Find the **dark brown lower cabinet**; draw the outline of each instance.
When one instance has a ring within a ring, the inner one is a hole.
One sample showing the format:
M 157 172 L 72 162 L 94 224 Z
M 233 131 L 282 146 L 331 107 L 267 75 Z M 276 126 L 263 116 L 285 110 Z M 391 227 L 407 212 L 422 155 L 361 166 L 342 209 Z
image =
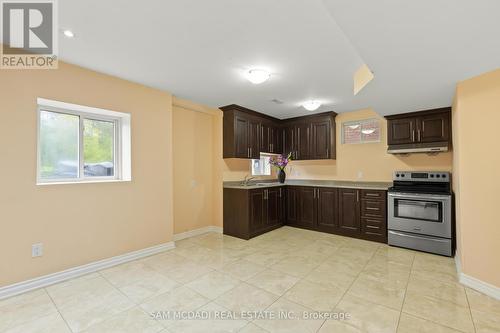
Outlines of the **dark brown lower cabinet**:
M 285 224 L 297 227 L 375 241 L 387 243 L 386 195 L 386 191 L 357 189 L 301 186 L 284 186 L 249 190 L 224 188 L 224 234 L 241 238 L 248 239 L 277 228 Z
M 343 234 L 354 236 L 360 234 L 361 229 L 359 195 L 360 197 L 360 190 L 356 189 L 347 189 L 343 188 L 339 190 L 339 211 L 338 209 L 339 217 L 339 231 Z
M 283 214 L 284 210 L 284 187 L 273 187 L 274 188 L 244 190 L 225 188 L 223 198 L 223 226 L 224 234 L 240 238 L 247 239 L 251 238 L 282 226 L 284 222 Z
M 287 186 L 286 213 L 286 224 L 297 227 L 343 235 L 353 237 L 381 242 L 387 242 L 386 211 L 386 191 L 353 189 L 347 188 L 307 187 Z

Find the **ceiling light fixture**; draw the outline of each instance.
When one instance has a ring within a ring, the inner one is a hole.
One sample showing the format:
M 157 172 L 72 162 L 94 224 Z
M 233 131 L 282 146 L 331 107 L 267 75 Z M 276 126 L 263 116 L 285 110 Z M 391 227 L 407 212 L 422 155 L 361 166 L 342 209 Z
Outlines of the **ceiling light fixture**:
M 74 33 L 70 30 L 64 30 L 63 33 L 67 38 L 72 38 L 74 37 Z
M 266 81 L 270 78 L 271 74 L 270 72 L 262 69 L 252 69 L 247 72 L 247 78 L 251 83 L 256 84 L 260 84 Z
M 302 104 L 302 105 L 306 110 L 310 111 L 314 111 L 318 109 L 321 105 L 322 104 L 318 101 L 310 100 L 312 101 L 307 101 Z

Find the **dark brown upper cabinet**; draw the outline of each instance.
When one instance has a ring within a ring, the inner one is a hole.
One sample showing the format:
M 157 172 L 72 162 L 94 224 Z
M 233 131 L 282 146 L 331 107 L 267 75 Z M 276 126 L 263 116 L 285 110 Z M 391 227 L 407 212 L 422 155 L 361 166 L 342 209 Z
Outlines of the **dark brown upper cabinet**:
M 230 105 L 220 108 L 224 112 L 223 129 L 223 158 L 259 158 L 260 153 L 278 153 L 285 154 L 292 153 L 292 158 L 300 160 L 335 159 L 335 121 L 336 113 L 328 112 L 314 115 L 281 120 L 235 105 Z
M 308 160 L 335 159 L 336 155 L 336 125 L 335 121 L 336 113 L 332 112 L 328 112 L 319 114 L 289 119 L 284 121 L 285 132 L 284 149 L 285 153 L 292 153 L 292 158 L 296 160 Z
M 388 141 L 389 151 L 405 152 L 406 149 L 409 152 L 416 152 L 420 151 L 425 152 L 434 150 L 438 151 L 438 146 L 443 150 L 447 150 L 451 144 L 451 108 L 448 107 L 396 115 L 386 116 L 388 123 Z

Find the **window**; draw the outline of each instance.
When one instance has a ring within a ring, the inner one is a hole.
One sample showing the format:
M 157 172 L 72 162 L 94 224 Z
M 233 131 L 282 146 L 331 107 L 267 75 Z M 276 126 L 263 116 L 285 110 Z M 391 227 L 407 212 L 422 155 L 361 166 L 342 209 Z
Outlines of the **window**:
M 130 166 L 130 115 L 123 113 L 48 100 L 38 98 L 38 165 L 37 178 L 39 184 L 104 181 L 131 180 Z
M 260 159 L 252 159 L 251 162 L 251 170 L 252 176 L 272 175 L 271 174 L 271 167 L 269 162 L 270 160 L 270 156 L 266 156 L 262 155 Z
M 369 119 L 367 120 L 356 121 L 350 122 L 346 122 L 342 124 L 342 144 L 354 144 L 365 143 L 380 142 L 380 125 L 379 120 L 375 119 Z

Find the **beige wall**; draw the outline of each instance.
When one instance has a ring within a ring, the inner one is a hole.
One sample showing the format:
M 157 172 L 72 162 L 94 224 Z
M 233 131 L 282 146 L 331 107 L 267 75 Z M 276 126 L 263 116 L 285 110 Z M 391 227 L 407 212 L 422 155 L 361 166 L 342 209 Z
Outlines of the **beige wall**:
M 424 154 L 412 154 L 408 156 L 400 156 L 387 154 L 387 124 L 386 120 L 370 109 L 339 114 L 336 118 L 337 126 L 337 159 L 324 161 L 293 161 L 287 169 L 287 178 L 294 179 L 360 180 L 371 181 L 391 181 L 393 170 L 430 170 L 451 171 L 452 165 L 452 152 L 431 156 Z M 376 118 L 380 120 L 381 126 L 381 139 L 380 143 L 352 144 L 348 145 L 342 144 L 340 136 L 342 123 L 345 122 L 371 118 Z M 225 161 L 224 180 L 233 180 L 242 179 L 244 175 L 249 173 L 249 162 L 245 160 L 230 159 Z M 358 178 L 358 172 L 362 172 L 362 178 Z
M 1 70 L 0 77 L 1 120 L 0 125 L 0 286 L 6 285 L 109 257 L 167 242 L 172 239 L 173 227 L 172 188 L 172 103 L 170 94 L 61 62 L 58 70 Z M 132 139 L 132 182 L 36 186 L 36 140 L 37 126 L 36 101 L 37 97 L 131 113 Z M 31 258 L 31 244 L 39 242 L 44 243 L 44 256 L 39 258 Z
M 173 129 L 174 193 L 174 233 L 176 234 L 209 226 L 221 226 L 222 184 L 221 167 L 219 162 L 222 158 L 222 136 L 218 133 L 221 120 L 221 110 L 211 109 L 207 107 L 174 97 L 173 106 Z
M 462 82 L 457 85 L 456 95 L 453 112 L 453 122 L 455 151 L 453 172 L 454 176 L 454 190 L 456 194 L 458 243 L 462 270 L 465 274 L 500 288 L 500 266 L 499 262 L 500 248 L 500 219 L 498 214 L 500 179 L 496 176 L 500 168 L 500 156 L 498 146 L 498 125 L 500 121 L 500 69 Z

